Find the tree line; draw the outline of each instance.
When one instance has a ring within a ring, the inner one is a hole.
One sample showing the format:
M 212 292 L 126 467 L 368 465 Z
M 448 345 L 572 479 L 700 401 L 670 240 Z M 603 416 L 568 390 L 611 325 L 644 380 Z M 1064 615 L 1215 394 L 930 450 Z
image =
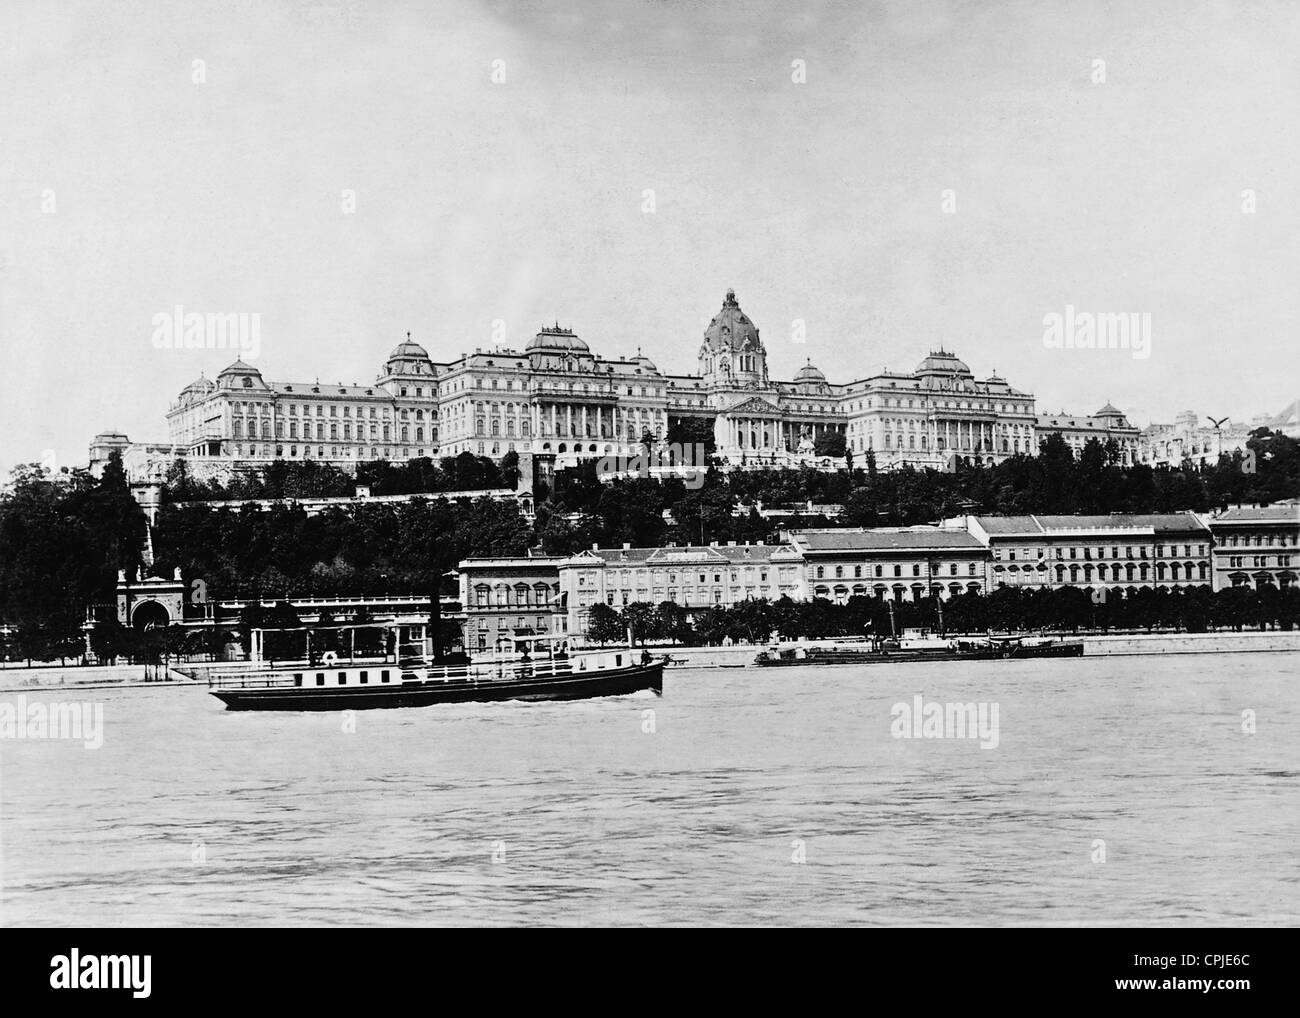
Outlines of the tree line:
M 352 496 L 357 487 L 368 487 L 372 495 L 399 495 L 453 492 L 516 487 L 519 478 L 518 453 L 509 452 L 499 462 L 466 452 L 454 457 L 444 457 L 436 461 L 426 456 L 397 463 L 381 460 L 358 462 L 355 476 L 330 463 L 313 460 L 275 460 L 264 466 L 238 469 L 228 478 L 194 479 L 184 458 L 175 460 L 166 473 L 163 486 L 164 501 L 225 501 L 259 499 L 285 499 Z
M 1038 456 L 1017 455 L 993 466 L 959 465 L 954 472 L 908 468 L 878 472 L 869 453 L 863 466 L 824 472 L 810 467 L 721 471 L 710 467 L 700 488 L 691 488 L 683 478 L 632 478 L 601 482 L 592 461 L 556 473 L 553 483 L 537 488 L 537 537 L 547 553 L 564 554 L 592 546 L 649 546 L 708 542 L 776 540 L 779 529 L 824 526 L 879 527 L 921 524 L 970 513 L 990 515 L 1148 513 L 1210 510 L 1237 503 L 1268 503 L 1300 495 L 1300 443 L 1282 434 L 1259 428 L 1249 440 L 1247 452 L 1221 456 L 1217 465 L 1164 468 L 1120 464 L 1118 447 L 1091 439 L 1077 456 L 1058 434 L 1045 439 Z M 760 501 L 765 507 L 831 503 L 844 506 L 837 518 L 804 511 L 777 519 L 763 519 L 755 508 Z
M 1130 594 L 1108 590 L 1103 600 L 1095 601 L 1088 591 L 1074 587 L 1034 588 L 1001 587 L 986 595 L 967 591 L 950 599 L 924 597 L 916 601 L 895 602 L 855 595 L 842 604 L 828 600 L 750 599 L 731 606 L 713 606 L 693 613 L 673 602 L 633 602 L 620 610 L 599 602 L 587 610 L 586 638 L 600 644 L 622 644 L 630 631 L 635 642 L 718 645 L 727 642 L 765 643 L 774 637 L 787 640 L 900 635 L 906 628 L 949 634 L 1052 632 L 1181 631 L 1195 633 L 1213 630 L 1290 629 L 1300 626 L 1300 588 L 1230 589 L 1213 592 L 1206 587 L 1167 589 L 1139 588 Z

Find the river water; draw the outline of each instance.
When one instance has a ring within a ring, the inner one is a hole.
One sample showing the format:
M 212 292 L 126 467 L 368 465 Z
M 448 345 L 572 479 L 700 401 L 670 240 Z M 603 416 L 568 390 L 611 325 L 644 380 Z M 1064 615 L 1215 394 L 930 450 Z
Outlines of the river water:
M 356 713 L 352 732 L 341 715 L 228 713 L 200 688 L 83 690 L 82 699 L 103 703 L 103 744 L 0 739 L 0 922 L 6 925 L 495 924 L 1294 924 L 1300 920 L 1300 705 L 1295 654 L 1251 654 L 777 669 L 668 670 L 664 695 L 559 704 L 462 705 Z M 997 746 L 983 749 L 978 738 L 895 738 L 892 707 L 930 701 L 997 705 Z M 1246 710 L 1254 711 L 1255 733 L 1242 731 Z

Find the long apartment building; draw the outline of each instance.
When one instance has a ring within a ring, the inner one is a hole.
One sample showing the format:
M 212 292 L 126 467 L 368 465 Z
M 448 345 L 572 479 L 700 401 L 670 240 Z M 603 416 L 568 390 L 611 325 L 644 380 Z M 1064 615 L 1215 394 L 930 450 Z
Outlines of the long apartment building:
M 1161 514 L 962 516 L 935 526 L 864 529 L 838 528 L 794 531 L 780 544 L 733 544 L 655 548 L 593 548 L 568 556 L 542 556 L 519 559 L 467 559 L 460 564 L 462 601 L 472 630 L 466 634 L 467 647 L 488 647 L 504 633 L 543 631 L 583 634 L 591 608 L 598 603 L 620 610 L 630 604 L 674 602 L 691 614 L 756 598 L 826 599 L 843 604 L 856 595 L 910 602 L 929 595 L 947 598 L 1006 587 L 1098 589 L 1132 591 L 1143 588 L 1290 586 L 1295 583 L 1300 541 L 1300 507 L 1294 502 L 1262 509 L 1242 506 L 1213 517 L 1187 512 Z
M 1001 586 L 1116 588 L 1151 586 L 1177 587 L 1210 584 L 1211 531 L 1201 517 L 1189 512 L 1165 514 L 970 516 L 952 522 L 989 549 L 989 589 Z

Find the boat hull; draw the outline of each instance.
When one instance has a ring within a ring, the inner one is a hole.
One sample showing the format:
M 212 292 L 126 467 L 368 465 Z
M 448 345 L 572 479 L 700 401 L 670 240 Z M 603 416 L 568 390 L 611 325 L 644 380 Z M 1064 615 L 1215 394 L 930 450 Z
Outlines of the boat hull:
M 877 664 L 928 662 L 949 662 L 1072 657 L 1083 656 L 1083 643 L 1074 642 L 1038 645 L 1013 645 L 946 650 L 913 651 L 899 650 L 878 651 L 864 650 L 809 650 L 805 657 L 784 656 L 774 657 L 765 653 L 758 656 L 755 662 L 759 667 L 790 667 L 814 665 Z
M 541 676 L 510 675 L 502 678 L 456 679 L 405 682 L 388 687 L 347 687 L 334 689 L 313 687 L 224 688 L 209 690 L 231 710 L 330 711 L 414 707 L 463 702 L 528 701 L 561 701 L 627 695 L 644 690 L 662 695 L 663 661 L 626 668 Z

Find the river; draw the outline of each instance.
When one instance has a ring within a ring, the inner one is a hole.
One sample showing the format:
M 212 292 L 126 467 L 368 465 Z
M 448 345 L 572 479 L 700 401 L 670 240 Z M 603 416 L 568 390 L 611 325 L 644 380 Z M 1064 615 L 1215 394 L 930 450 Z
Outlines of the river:
M 28 694 L 29 702 L 82 699 L 103 704 L 102 747 L 64 740 L 0 739 L 0 922 L 5 925 L 664 924 L 1205 924 L 1290 925 L 1300 921 L 1300 701 L 1295 654 L 1258 653 L 818 668 L 667 671 L 664 695 L 557 704 L 455 705 L 339 715 L 228 713 L 201 688 L 147 688 Z M 893 707 L 924 702 L 996 705 L 997 739 L 900 737 Z

